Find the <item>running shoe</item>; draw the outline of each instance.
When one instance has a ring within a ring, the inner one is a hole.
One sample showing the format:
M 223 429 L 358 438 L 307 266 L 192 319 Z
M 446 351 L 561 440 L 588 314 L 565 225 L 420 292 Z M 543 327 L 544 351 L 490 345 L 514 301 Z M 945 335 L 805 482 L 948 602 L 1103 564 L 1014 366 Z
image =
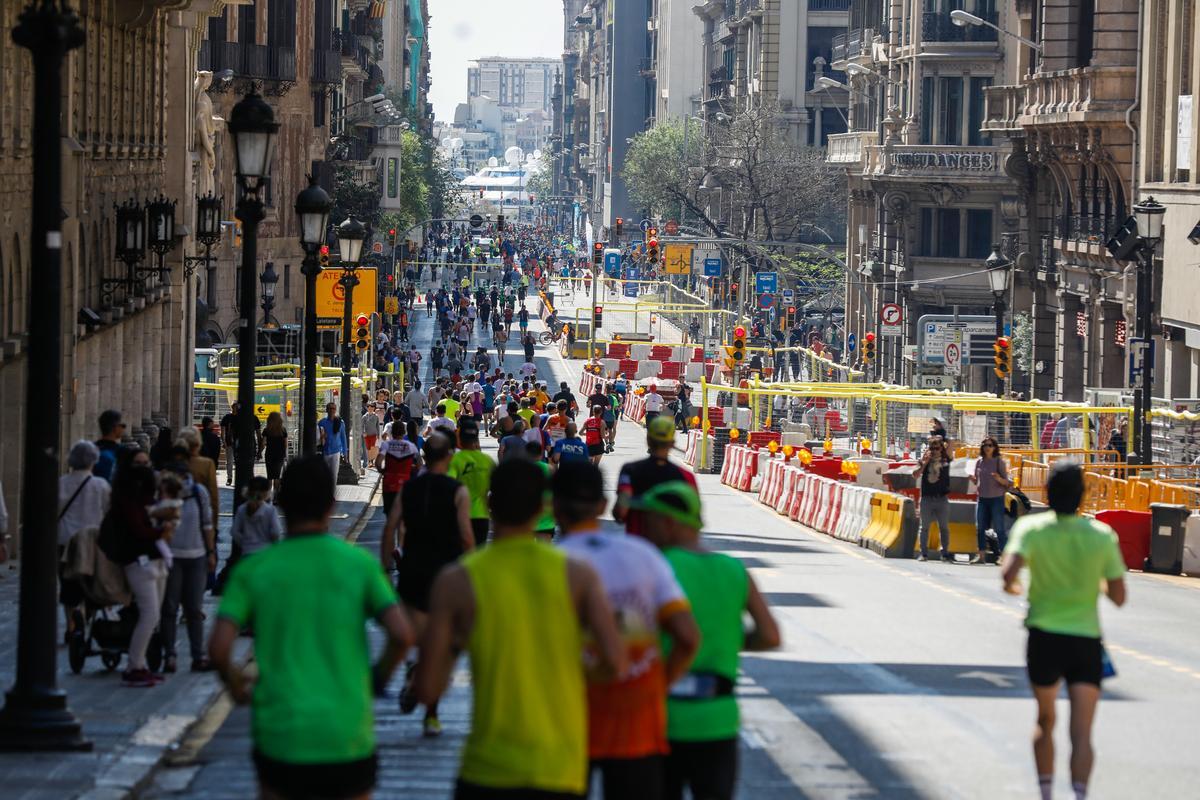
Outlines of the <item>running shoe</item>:
M 440 737 L 442 733 L 442 727 L 439 720 L 435 717 L 428 717 L 424 720 L 423 727 L 423 736 L 426 738 L 433 738 Z
M 135 670 L 127 670 L 122 673 L 122 684 L 127 687 L 136 688 L 148 688 L 158 685 L 150 671 L 146 669 L 137 669 Z
M 916 560 L 919 562 L 923 562 L 927 561 L 927 556 L 923 553 L 916 555 Z

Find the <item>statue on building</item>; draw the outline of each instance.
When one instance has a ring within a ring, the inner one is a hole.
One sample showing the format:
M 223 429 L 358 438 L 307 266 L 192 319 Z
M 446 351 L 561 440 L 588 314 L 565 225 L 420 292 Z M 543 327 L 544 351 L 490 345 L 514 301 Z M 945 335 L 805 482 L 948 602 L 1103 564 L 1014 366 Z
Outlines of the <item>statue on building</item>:
M 197 70 L 194 88 L 195 125 L 195 147 L 198 158 L 196 180 L 196 195 L 203 196 L 215 192 L 214 176 L 215 170 L 215 151 L 214 146 L 217 123 L 222 120 L 214 114 L 213 104 L 206 91 L 212 82 L 212 71 Z

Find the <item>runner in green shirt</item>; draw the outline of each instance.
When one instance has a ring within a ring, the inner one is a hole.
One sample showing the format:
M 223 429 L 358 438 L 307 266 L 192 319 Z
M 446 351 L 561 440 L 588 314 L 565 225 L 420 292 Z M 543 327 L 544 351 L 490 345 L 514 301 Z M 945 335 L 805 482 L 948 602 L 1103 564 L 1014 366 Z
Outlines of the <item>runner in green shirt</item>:
M 458 432 L 460 448 L 451 459 L 447 475 L 461 482 L 467 487 L 471 500 L 471 521 L 476 547 L 481 547 L 486 543 L 489 529 L 489 518 L 488 497 L 492 473 L 496 467 L 496 462 L 488 455 L 483 453 L 480 448 L 478 423 L 472 419 L 464 420 Z
M 1066 681 L 1071 708 L 1071 779 L 1077 800 L 1086 797 L 1094 756 L 1091 744 L 1091 730 L 1101 691 L 1101 682 L 1111 668 L 1103 648 L 1097 606 L 1101 589 L 1120 608 L 1126 600 L 1125 567 L 1115 532 L 1105 524 L 1077 515 L 1085 491 L 1083 471 L 1077 464 L 1059 460 L 1051 470 L 1045 487 L 1050 511 L 1023 517 L 1014 526 L 1005 550 L 1002 574 L 1005 591 L 1020 595 L 1019 573 L 1024 565 L 1029 568 L 1027 670 L 1038 707 L 1033 747 L 1041 797 L 1050 799 L 1053 787 L 1055 706 L 1061 682 Z
M 412 640 L 411 628 L 378 561 L 367 552 L 326 534 L 334 501 L 334 485 L 321 455 L 293 459 L 285 472 L 277 502 L 287 519 L 287 536 L 281 543 L 239 563 L 227 582 L 209 644 L 210 656 L 237 703 L 253 702 L 252 730 L 255 762 L 262 796 L 360 796 L 369 793 L 375 783 L 376 763 L 372 697 L 380 695 Z M 241 628 L 253 625 L 258 678 L 253 681 L 232 658 L 233 646 Z M 364 623 L 374 618 L 387 632 L 387 644 L 378 662 L 372 667 Z
M 765 650 L 777 648 L 781 642 L 777 624 L 751 576 L 738 559 L 706 550 L 700 543 L 701 501 L 696 489 L 684 481 L 668 481 L 631 500 L 631 507 L 642 511 L 642 534 L 662 549 L 690 603 L 701 634 L 701 645 L 689 673 L 670 687 L 667 706 L 670 753 L 667 757 L 664 798 L 682 797 L 685 785 L 694 796 L 712 800 L 732 800 L 736 783 L 739 716 L 734 692 L 741 650 Z M 756 627 L 749 633 L 743 631 L 743 613 L 748 612 Z M 661 641 L 665 656 L 670 654 L 671 642 L 665 638 Z

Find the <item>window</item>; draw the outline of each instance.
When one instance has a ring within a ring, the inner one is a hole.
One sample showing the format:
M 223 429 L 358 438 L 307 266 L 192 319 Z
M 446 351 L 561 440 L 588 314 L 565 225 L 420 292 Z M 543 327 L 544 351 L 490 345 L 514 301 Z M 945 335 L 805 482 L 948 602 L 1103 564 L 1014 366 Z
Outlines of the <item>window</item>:
M 967 132 L 969 145 L 987 146 L 991 144 L 991 137 L 981 130 L 984 120 L 984 104 L 985 98 L 984 89 L 992 85 L 992 77 L 971 77 L 970 84 L 968 126 Z
M 1078 13 L 1077 33 L 1075 45 L 1075 67 L 1090 67 L 1093 53 L 1094 41 L 1094 16 L 1096 11 L 1094 0 L 1080 0 Z
M 256 7 L 253 5 L 243 5 L 238 8 L 238 39 L 241 44 L 256 44 Z
M 991 144 L 990 137 L 981 132 L 984 116 L 984 89 L 992 84 L 991 77 L 925 76 L 922 80 L 921 112 L 920 116 L 921 132 L 921 145 L 962 145 L 985 146 Z M 965 101 L 966 111 L 964 115 L 964 91 L 968 94 Z
M 290 299 L 291 269 L 291 265 L 286 263 L 283 267 L 283 299 Z
M 940 144 L 957 145 L 962 144 L 962 79 L 955 77 L 937 79 L 937 102 L 938 140 L 930 143 Z
M 993 213 L 991 209 L 924 208 L 920 210 L 920 241 L 918 245 L 918 255 L 944 258 L 961 258 L 984 259 L 990 253 L 993 235 L 992 225 Z

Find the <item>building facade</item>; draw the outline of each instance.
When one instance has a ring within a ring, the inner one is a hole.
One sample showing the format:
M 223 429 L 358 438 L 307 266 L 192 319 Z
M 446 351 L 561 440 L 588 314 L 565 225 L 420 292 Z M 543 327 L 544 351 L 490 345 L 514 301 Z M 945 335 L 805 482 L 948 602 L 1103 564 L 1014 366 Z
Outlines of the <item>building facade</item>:
M 551 98 L 555 75 L 561 68 L 561 60 L 552 58 L 532 58 L 526 59 L 493 57 L 476 60 L 468 68 L 467 78 L 468 98 L 487 97 L 495 101 L 501 108 L 515 110 L 519 115 L 536 110 L 548 114 L 551 110 Z
M 692 13 L 692 0 L 653 0 L 649 27 L 649 52 L 641 71 L 648 83 L 653 100 L 652 117 L 657 122 L 696 114 L 700 110 L 703 63 L 701 48 L 702 24 L 699 17 Z

